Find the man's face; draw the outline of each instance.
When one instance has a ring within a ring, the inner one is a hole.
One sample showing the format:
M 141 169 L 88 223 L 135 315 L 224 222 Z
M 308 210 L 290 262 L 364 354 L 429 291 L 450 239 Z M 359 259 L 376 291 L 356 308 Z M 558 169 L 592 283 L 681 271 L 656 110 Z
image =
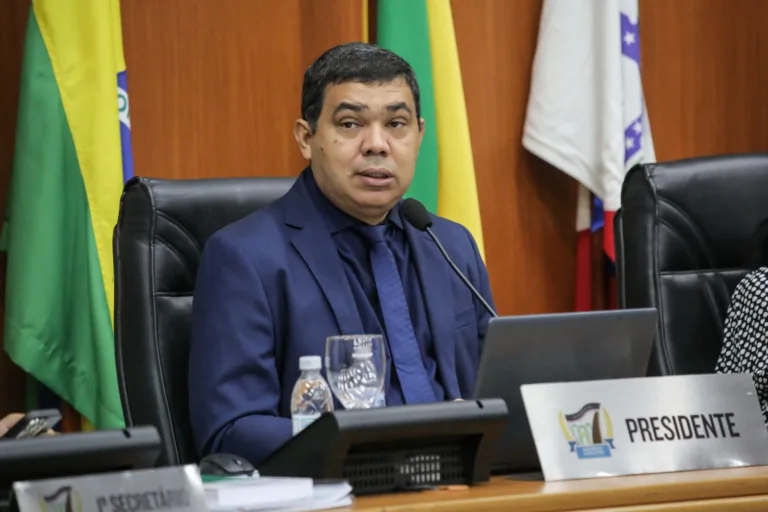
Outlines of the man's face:
M 369 224 L 375 224 L 381 221 L 407 190 L 413 178 L 418 152 L 423 135 L 423 120 L 417 119 L 413 95 L 404 78 L 378 85 L 352 82 L 327 86 L 316 132 L 312 135 L 305 120 L 298 120 L 294 132 L 304 157 L 310 160 L 314 175 L 320 189 L 334 204 L 347 213 Z

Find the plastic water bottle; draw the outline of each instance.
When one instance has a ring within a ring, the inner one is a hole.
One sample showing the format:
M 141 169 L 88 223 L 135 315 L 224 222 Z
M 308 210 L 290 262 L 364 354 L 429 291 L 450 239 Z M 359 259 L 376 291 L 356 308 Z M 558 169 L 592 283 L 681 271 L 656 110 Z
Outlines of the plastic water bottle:
M 293 430 L 293 435 L 297 434 L 318 418 L 325 412 L 333 411 L 333 400 L 330 388 L 320 372 L 322 365 L 321 356 L 302 356 L 299 361 L 299 366 L 301 374 L 294 387 L 291 402 L 291 411 Z
M 382 371 L 378 370 L 373 360 L 374 355 L 372 346 L 368 344 L 359 344 L 354 346 L 352 357 L 354 362 L 345 372 L 343 383 L 346 398 L 350 401 L 353 408 L 380 407 L 385 407 L 385 396 L 382 388 L 384 380 Z

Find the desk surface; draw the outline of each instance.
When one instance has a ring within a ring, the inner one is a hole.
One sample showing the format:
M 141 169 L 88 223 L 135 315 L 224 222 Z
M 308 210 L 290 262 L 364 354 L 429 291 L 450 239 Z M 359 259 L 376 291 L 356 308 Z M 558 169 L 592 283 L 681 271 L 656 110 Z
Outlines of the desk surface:
M 388 512 L 436 509 L 451 511 L 525 511 L 546 512 L 614 510 L 620 512 L 671 511 L 711 511 L 768 510 L 768 466 L 706 471 L 698 471 L 559 482 L 527 481 L 496 477 L 490 482 L 462 490 L 440 490 L 388 495 L 359 497 L 351 510 L 358 512 L 384 511 Z

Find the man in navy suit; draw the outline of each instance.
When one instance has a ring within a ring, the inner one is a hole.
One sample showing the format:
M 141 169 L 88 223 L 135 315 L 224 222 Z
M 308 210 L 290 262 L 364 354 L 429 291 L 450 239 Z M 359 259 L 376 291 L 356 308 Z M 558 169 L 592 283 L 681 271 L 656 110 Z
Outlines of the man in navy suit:
M 302 95 L 302 118 L 295 122 L 294 133 L 303 157 L 310 162 L 287 194 L 269 206 L 217 232 L 207 242 L 201 259 L 194 300 L 189 368 L 189 404 L 193 429 L 200 456 L 219 451 L 241 455 L 257 465 L 292 436 L 290 397 L 299 374 L 298 361 L 304 355 L 324 355 L 326 337 L 341 334 L 384 334 L 387 345 L 386 405 L 393 405 L 458 399 L 471 396 L 489 316 L 447 264 L 431 238 L 400 219 L 399 204 L 413 177 L 419 148 L 426 128 L 420 114 L 419 88 L 411 67 L 399 56 L 371 44 L 353 43 L 328 49 L 305 72 Z M 433 229 L 454 261 L 478 290 L 492 304 L 487 271 L 470 232 L 460 225 L 433 215 Z

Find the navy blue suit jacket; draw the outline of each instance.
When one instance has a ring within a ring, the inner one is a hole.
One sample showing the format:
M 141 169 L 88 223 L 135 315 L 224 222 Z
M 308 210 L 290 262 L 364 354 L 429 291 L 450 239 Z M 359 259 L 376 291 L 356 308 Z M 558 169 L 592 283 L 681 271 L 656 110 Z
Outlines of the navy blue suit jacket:
M 299 375 L 298 360 L 302 355 L 324 355 L 326 336 L 341 334 L 358 334 L 364 332 L 335 245 L 302 180 L 298 180 L 287 194 L 269 206 L 218 231 L 206 243 L 199 268 L 194 299 L 189 368 L 189 407 L 195 439 L 200 456 L 219 451 L 241 455 L 256 465 L 291 437 L 290 402 L 293 387 Z M 473 390 L 479 358 L 490 317 L 447 264 L 430 237 L 407 224 L 406 230 L 424 297 L 437 362 L 439 379 L 449 400 L 470 396 Z M 493 305 L 486 269 L 470 232 L 460 225 L 434 215 L 433 230 L 460 269 L 487 300 Z

